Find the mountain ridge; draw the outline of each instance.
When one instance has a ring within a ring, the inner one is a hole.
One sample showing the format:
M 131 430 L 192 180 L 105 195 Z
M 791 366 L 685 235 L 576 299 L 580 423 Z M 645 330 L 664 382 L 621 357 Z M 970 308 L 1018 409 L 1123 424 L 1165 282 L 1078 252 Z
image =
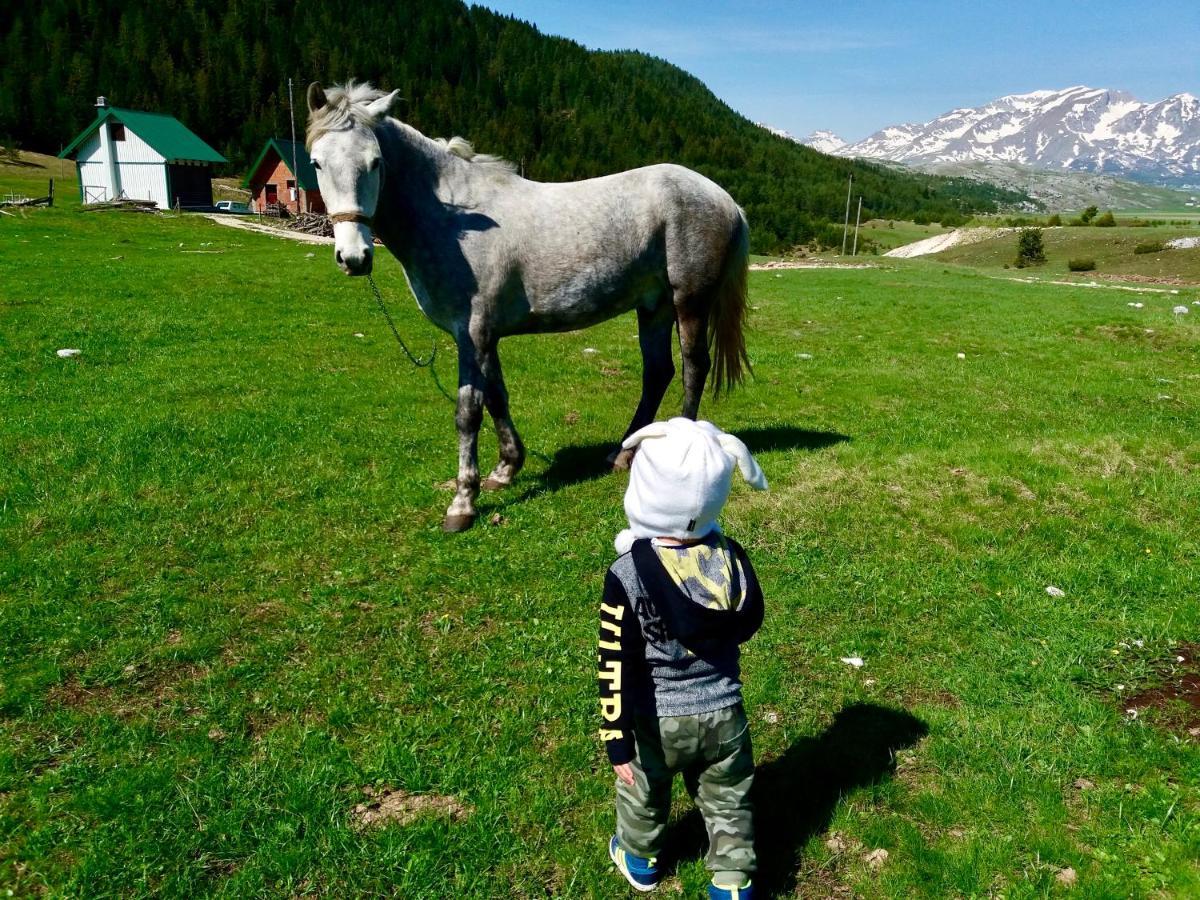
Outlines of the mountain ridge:
M 1152 102 L 1141 101 L 1128 92 L 1077 85 L 1062 89 L 1047 89 L 1001 97 L 977 107 L 958 107 L 924 123 L 906 123 L 884 127 L 864 139 L 825 151 L 848 157 L 917 164 L 988 162 L 1014 163 L 1036 168 L 1088 172 L 1163 183 L 1200 184 L 1200 99 L 1186 91 Z M 820 141 L 804 139 L 817 149 L 834 145 L 838 137 L 819 131 Z

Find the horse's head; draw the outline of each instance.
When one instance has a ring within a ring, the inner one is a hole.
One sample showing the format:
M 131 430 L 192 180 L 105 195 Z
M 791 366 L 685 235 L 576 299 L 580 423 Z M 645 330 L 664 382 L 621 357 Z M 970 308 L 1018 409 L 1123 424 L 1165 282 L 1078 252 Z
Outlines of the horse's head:
M 380 146 L 375 134 L 375 126 L 389 111 L 399 92 L 384 93 L 373 89 L 370 85 L 350 83 L 332 88 L 328 93 L 315 81 L 308 89 L 309 120 L 307 142 L 322 198 L 334 224 L 335 260 L 347 275 L 368 275 L 372 267 L 373 245 L 373 222 L 382 186 L 383 164 Z

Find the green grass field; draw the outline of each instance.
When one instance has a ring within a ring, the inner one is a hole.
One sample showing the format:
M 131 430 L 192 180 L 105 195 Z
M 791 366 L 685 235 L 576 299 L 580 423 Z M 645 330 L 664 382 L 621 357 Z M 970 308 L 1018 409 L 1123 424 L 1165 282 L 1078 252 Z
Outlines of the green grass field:
M 582 333 L 514 339 L 502 346 L 515 414 L 532 456 L 512 491 L 483 498 L 481 525 L 458 537 L 439 532 L 455 462 L 452 410 L 427 375 L 405 364 L 361 282 L 338 274 L 326 249 L 221 228 L 202 219 L 80 212 L 67 206 L 0 218 L 0 890 L 19 896 L 625 897 L 604 850 L 612 825 L 612 778 L 595 735 L 596 604 L 622 516 L 623 477 L 605 473 L 602 461 L 636 405 L 640 374 L 634 323 L 627 317 Z M 1175 319 L 1170 305 L 1200 299 L 1195 287 L 1130 310 L 1123 292 L 1015 283 L 920 259 L 879 269 L 764 272 L 751 275 L 753 382 L 704 413 L 751 444 L 773 485 L 767 495 L 736 488 L 723 525 L 751 550 L 768 598 L 767 623 L 743 654 L 757 759 L 763 896 L 1041 896 L 1059 893 L 1073 871 L 1081 897 L 1196 896 L 1200 874 L 1200 722 L 1187 707 L 1143 708 L 1129 698 L 1154 687 L 1200 630 L 1196 572 L 1200 491 L 1200 312 Z M 662 894 L 698 897 L 705 882 L 702 833 L 681 792 Z M 383 260 L 378 279 L 415 350 L 435 335 L 406 296 L 398 266 Z M 356 807 L 391 789 L 417 794 L 411 822 L 360 829 Z M 455 369 L 442 335 L 441 378 Z M 877 869 L 863 858 L 877 848 L 890 854 Z

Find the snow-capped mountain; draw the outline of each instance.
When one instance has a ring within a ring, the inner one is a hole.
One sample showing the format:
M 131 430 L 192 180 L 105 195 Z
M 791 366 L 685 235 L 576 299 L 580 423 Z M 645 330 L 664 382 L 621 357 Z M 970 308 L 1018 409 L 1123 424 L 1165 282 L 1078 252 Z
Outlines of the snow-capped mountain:
M 769 124 L 760 122 L 754 122 L 758 127 L 762 128 L 779 137 L 796 142 L 801 142 L 796 137 L 789 132 L 783 129 L 775 127 Z
M 980 107 L 955 109 L 927 123 L 886 127 L 862 141 L 827 152 L 908 163 L 1004 161 L 1044 168 L 1108 173 L 1145 179 L 1192 180 L 1200 177 L 1200 99 L 1184 92 L 1154 103 L 1141 102 L 1128 93 L 1078 86 L 1060 90 L 1046 90 L 1002 97 Z
M 819 130 L 798 141 L 823 153 L 830 154 L 837 154 L 847 146 L 847 142 L 835 133 L 825 130 Z

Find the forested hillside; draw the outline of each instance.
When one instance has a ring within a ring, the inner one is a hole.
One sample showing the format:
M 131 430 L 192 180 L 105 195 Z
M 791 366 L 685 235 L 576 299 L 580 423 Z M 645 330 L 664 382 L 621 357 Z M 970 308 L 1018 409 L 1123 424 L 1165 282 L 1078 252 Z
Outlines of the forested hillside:
M 342 4 L 287 2 L 283 0 L 189 0 L 185 3 L 132 0 L 17 0 L 0 22 L 5 59 L 0 78 L 0 137 L 14 139 L 27 149 L 55 152 L 92 118 L 94 97 L 104 93 L 113 105 L 170 112 L 219 149 L 240 173 L 270 135 L 288 135 L 287 78 L 295 79 L 299 132 L 303 127 L 303 92 L 308 82 L 355 78 L 402 91 L 401 117 L 430 135 L 462 134 L 483 150 L 511 158 L 532 178 L 549 181 L 581 178 L 660 161 L 672 161 L 693 167 L 724 185 L 747 210 L 756 251 L 776 250 L 810 240 L 843 216 L 847 176 L 853 169 L 866 216 L 911 217 L 921 214 L 937 222 L 1021 199 L 1020 195 L 965 180 L 901 173 L 827 156 L 770 134 L 731 110 L 695 78 L 669 63 L 635 52 L 593 52 L 567 40 L 543 35 L 526 23 L 454 0 L 363 0 Z

